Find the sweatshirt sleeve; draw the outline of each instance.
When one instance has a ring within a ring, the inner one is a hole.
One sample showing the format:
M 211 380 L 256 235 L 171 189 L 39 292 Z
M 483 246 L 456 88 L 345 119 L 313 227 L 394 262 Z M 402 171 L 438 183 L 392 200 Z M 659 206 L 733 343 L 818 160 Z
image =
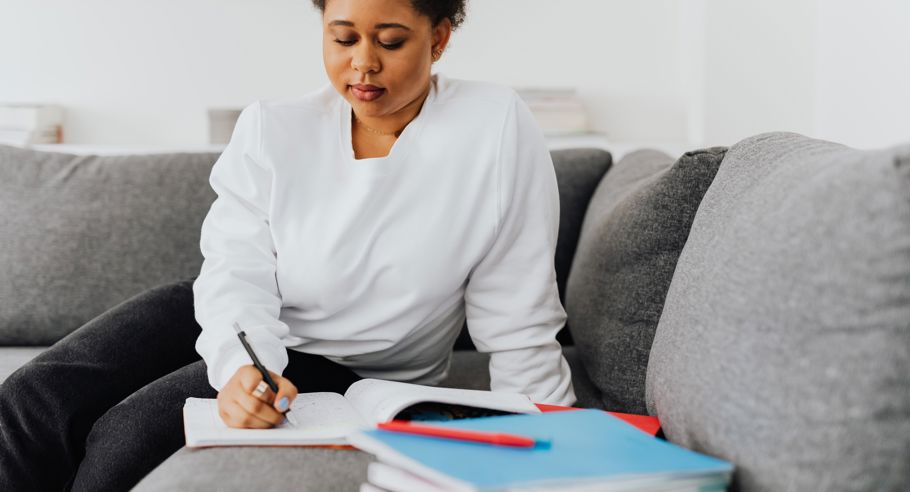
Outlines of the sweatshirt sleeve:
M 490 364 L 491 390 L 525 393 L 536 403 L 570 405 L 575 402 L 570 370 L 555 337 L 568 318 L 559 299 L 554 262 L 559 220 L 559 198 L 554 167 L 543 135 L 523 101 L 513 94 L 513 101 L 503 128 L 499 158 L 499 216 L 494 243 L 470 274 L 465 293 L 465 308 L 469 332 L 478 351 L 491 353 Z
M 261 161 L 261 105 L 257 102 L 244 109 L 239 117 L 230 141 L 212 169 L 210 183 L 217 196 L 202 224 L 200 246 L 204 260 L 199 274 L 193 285 L 195 316 L 202 329 L 195 347 L 206 363 L 209 383 L 219 392 L 239 367 L 253 363 L 242 346 L 233 328 L 233 322 L 239 323 L 263 365 L 280 375 L 288 363 L 287 353 L 281 339 L 288 335 L 288 326 L 278 320 L 282 303 L 276 279 L 276 250 L 271 236 L 269 213 L 274 175 Z

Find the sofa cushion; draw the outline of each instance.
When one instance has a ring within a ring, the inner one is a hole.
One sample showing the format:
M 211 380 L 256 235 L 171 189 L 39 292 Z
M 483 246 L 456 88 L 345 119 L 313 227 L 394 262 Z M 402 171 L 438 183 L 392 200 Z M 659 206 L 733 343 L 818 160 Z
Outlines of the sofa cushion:
M 194 450 L 185 447 L 167 459 L 140 482 L 134 491 L 211 490 L 213 483 L 220 483 L 218 490 L 226 491 L 267 490 L 356 490 L 366 478 L 366 468 L 372 457 L 362 452 L 313 448 L 294 448 L 240 447 L 216 448 Z M 440 386 L 470 389 L 489 390 L 489 354 L 473 351 L 455 351 L 448 377 Z M 584 372 L 579 370 L 575 347 L 566 347 L 562 350 L 573 371 L 573 383 L 579 399 L 578 406 L 586 406 L 585 402 L 598 403 L 592 396 L 595 392 L 590 382 L 583 378 Z
M 116 156 L 79 156 L 0 146 L 0 271 L 4 272 L 4 281 L 0 283 L 0 345 L 49 345 L 105 310 L 150 287 L 198 274 L 202 259 L 198 244 L 201 223 L 215 196 L 208 184 L 209 172 L 218 155 L 213 153 Z
M 775 133 L 748 138 L 730 149 L 696 216 L 670 288 L 652 348 L 647 380 L 648 409 L 659 416 L 669 440 L 736 463 L 735 486 L 742 490 L 903 490 L 910 481 L 910 306 L 910 145 L 878 151 L 862 151 L 793 134 Z
M 183 448 L 156 468 L 133 488 L 133 492 L 208 491 L 212 490 L 246 492 L 284 491 L 289 490 L 310 492 L 335 491 L 356 491 L 367 478 L 367 466 L 373 459 L 372 455 L 356 450 L 303 447 L 220 447 L 204 449 Z
M 559 193 L 560 205 L 559 231 L 555 255 L 555 264 L 557 283 L 561 301 L 565 302 L 566 285 L 585 215 L 591 199 L 601 180 L 608 171 L 612 163 L 611 153 L 597 149 L 567 149 L 552 152 Z
M 456 350 L 454 354 L 448 377 L 438 385 L 440 386 L 466 389 L 490 390 L 490 383 L 489 364 L 490 354 L 478 352 L 473 350 Z M 599 392 L 590 380 L 578 356 L 577 346 L 564 346 L 562 350 L 571 371 L 573 385 L 577 400 L 573 406 L 587 408 L 603 408 L 599 396 Z
M 557 284 L 561 301 L 565 302 L 566 283 L 576 248 L 582 224 L 589 201 L 601 179 L 611 166 L 612 160 L 610 153 L 599 149 L 567 149 L 553 151 L 551 154 L 554 165 L 560 201 L 560 219 L 558 237 L 555 255 L 555 265 Z M 456 349 L 475 349 L 467 332 L 466 324 L 455 343 Z M 573 344 L 569 329 L 565 328 L 558 334 L 558 340 L 564 345 Z
M 589 205 L 567 287 L 566 305 L 570 327 L 584 367 L 600 394 L 600 407 L 613 411 L 645 413 L 645 378 L 650 346 L 677 260 L 688 235 L 692 218 L 724 155 L 724 147 L 686 153 L 675 161 L 665 154 L 652 150 L 637 151 L 626 156 L 610 170 L 600 183 Z

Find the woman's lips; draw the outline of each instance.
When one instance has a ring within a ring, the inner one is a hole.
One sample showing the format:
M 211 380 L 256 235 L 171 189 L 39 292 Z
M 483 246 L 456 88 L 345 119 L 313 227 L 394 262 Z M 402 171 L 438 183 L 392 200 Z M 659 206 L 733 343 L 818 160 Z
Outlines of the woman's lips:
M 375 86 L 369 85 L 357 84 L 350 86 L 353 94 L 359 100 L 367 102 L 376 100 L 385 93 L 385 89 Z

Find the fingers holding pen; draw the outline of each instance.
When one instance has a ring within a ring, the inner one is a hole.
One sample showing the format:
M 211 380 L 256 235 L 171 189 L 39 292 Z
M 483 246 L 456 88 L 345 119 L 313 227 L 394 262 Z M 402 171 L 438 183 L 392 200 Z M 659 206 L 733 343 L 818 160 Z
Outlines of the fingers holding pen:
M 222 402 L 221 393 L 226 393 L 224 400 L 226 405 L 236 404 L 248 414 L 275 425 L 279 425 L 284 420 L 285 414 L 290 408 L 290 402 L 297 396 L 297 389 L 290 381 L 267 369 L 259 360 L 239 324 L 235 322 L 233 326 L 243 347 L 252 361 L 254 365 L 241 366 L 235 373 L 219 394 L 219 407 Z M 288 413 L 287 418 L 292 424 L 297 425 Z
M 265 396 L 258 398 L 251 394 L 239 393 L 234 396 L 236 402 L 246 413 L 263 421 L 267 422 L 272 426 L 279 425 L 284 419 L 284 415 L 277 410 L 268 402 L 264 400 Z
M 289 380 L 269 370 L 269 375 L 277 387 L 277 394 L 273 392 L 263 380 L 251 377 L 242 379 L 242 383 L 247 389 L 254 384 L 256 385 L 250 392 L 253 396 L 264 402 L 272 404 L 274 409 L 279 413 L 283 413 L 289 410 L 291 402 L 296 398 L 298 391 L 295 385 Z
M 222 419 L 229 427 L 240 428 L 264 429 L 273 427 L 273 424 L 260 418 L 255 415 L 248 412 L 239 404 L 235 401 L 227 401 L 226 399 L 218 398 L 219 415 Z
M 271 372 L 269 373 L 278 388 L 277 394 L 270 389 L 263 381 L 262 376 L 254 366 L 249 365 L 241 367 L 218 394 L 219 415 L 228 426 L 238 428 L 267 428 L 279 425 L 284 421 L 286 410 L 290 408 L 290 404 L 297 395 L 297 388 L 289 380 Z
M 298 391 L 295 385 L 289 380 L 280 376 L 271 373 L 271 376 L 278 386 L 278 391 L 273 402 L 274 408 L 283 413 L 289 410 L 291 402 L 297 397 Z

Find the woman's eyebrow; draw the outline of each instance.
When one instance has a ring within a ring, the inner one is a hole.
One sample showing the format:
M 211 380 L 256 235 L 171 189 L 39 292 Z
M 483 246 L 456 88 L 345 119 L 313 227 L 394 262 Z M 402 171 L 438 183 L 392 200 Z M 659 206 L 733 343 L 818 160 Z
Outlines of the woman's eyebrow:
M 404 25 L 397 23 L 379 23 L 373 27 L 378 30 L 390 28 L 397 28 L 404 29 L 410 31 L 411 29 Z
M 396 28 L 404 29 L 409 31 L 413 30 L 412 29 L 402 24 L 396 23 L 379 23 L 374 26 L 375 29 L 379 30 L 383 29 Z M 350 21 L 344 20 L 334 20 L 329 22 L 329 26 L 338 26 L 355 27 L 354 23 Z

